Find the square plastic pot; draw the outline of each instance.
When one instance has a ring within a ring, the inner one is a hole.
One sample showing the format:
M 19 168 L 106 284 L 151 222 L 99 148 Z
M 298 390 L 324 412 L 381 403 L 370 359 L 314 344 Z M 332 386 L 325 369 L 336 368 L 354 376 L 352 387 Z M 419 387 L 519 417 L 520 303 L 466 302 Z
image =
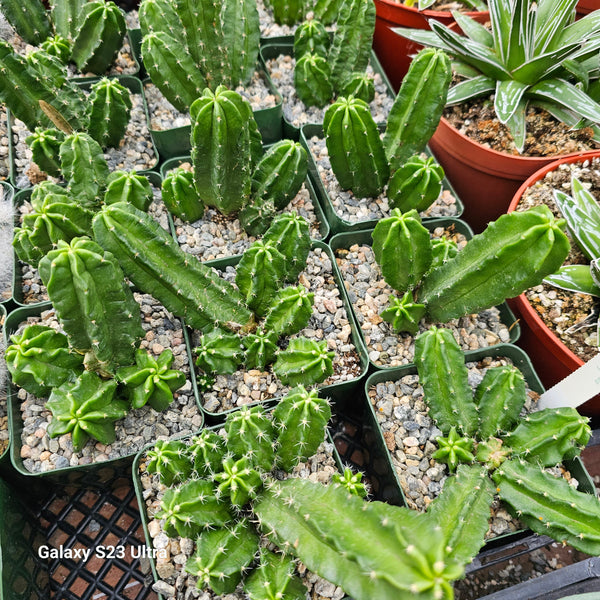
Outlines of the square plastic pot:
M 10 257 L 11 250 L 8 247 L 12 239 L 12 218 L 10 222 L 4 223 L 0 221 L 0 246 L 3 250 L 4 256 L 0 265 L 0 304 L 9 305 L 12 297 L 14 273 L 14 264 Z M 14 214 L 14 189 L 7 181 L 0 181 L 2 197 L 0 203 L 3 207 L 4 216 L 10 219 L 10 215 Z

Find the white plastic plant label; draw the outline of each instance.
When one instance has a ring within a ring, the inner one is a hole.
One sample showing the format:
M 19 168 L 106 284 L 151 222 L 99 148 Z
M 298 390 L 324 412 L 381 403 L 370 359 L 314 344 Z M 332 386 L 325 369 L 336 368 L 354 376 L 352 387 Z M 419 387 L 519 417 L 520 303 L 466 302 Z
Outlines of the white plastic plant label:
M 567 407 L 572 407 L 576 408 L 596 395 L 600 393 L 600 355 L 597 355 L 550 389 L 541 395 L 538 405 L 540 409 L 548 408 Z

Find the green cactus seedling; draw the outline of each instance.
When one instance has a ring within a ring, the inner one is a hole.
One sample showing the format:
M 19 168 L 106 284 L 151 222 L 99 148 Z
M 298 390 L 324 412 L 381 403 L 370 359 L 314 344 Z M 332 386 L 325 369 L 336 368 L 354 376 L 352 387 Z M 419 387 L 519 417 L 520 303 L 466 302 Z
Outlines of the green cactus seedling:
M 195 350 L 197 356 L 196 365 L 206 372 L 214 374 L 215 373 L 227 374 L 234 373 L 240 366 L 243 362 L 243 347 L 240 339 L 237 334 L 225 332 L 219 329 L 213 329 L 212 331 L 203 335 L 198 346 Z
M 375 88 L 373 78 L 367 74 L 362 72 L 354 73 L 347 77 L 341 89 L 340 94 L 345 97 L 351 96 L 359 99 L 367 103 L 372 102 L 375 96 Z
M 120 84 L 117 79 L 111 79 L 104 77 L 90 87 L 89 106 L 89 123 L 87 129 L 88 134 L 104 148 L 111 147 L 116 147 L 124 136 L 128 125 L 132 103 L 130 92 L 127 88 Z
M 54 416 L 47 429 L 51 438 L 71 432 L 74 452 L 80 451 L 91 436 L 104 444 L 111 444 L 115 438 L 114 422 L 124 417 L 128 411 L 127 403 L 120 400 L 114 399 L 117 383 L 113 380 L 103 380 L 94 373 L 85 370 L 76 381 L 63 383 L 60 387 L 54 388 L 46 404 Z
M 186 481 L 192 473 L 193 467 L 193 463 L 189 454 L 188 447 L 185 443 L 179 440 L 157 440 L 153 449 L 147 451 L 148 462 L 146 467 L 147 473 L 158 473 L 162 484 L 168 486 Z
M 277 24 L 282 25 L 293 25 L 302 20 L 305 8 L 305 3 L 300 0 L 269 0 L 269 4 L 273 11 L 273 16 Z
M 244 591 L 251 600 L 303 600 L 306 596 L 306 588 L 300 578 L 294 574 L 295 566 L 293 560 L 286 556 L 261 548 L 260 553 L 259 565 L 244 581 Z
M 222 437 L 215 432 L 209 429 L 203 429 L 198 435 L 193 437 L 189 450 L 190 455 L 193 459 L 195 471 L 202 477 L 210 477 L 218 470 L 226 453 L 226 449 Z
M 217 494 L 219 498 L 226 497 L 234 508 L 241 508 L 245 505 L 252 499 L 256 498 L 262 487 L 262 479 L 260 473 L 252 467 L 251 461 L 245 457 L 235 460 L 230 457 L 225 457 L 221 465 L 221 470 L 214 474 L 213 478 L 217 484 Z
M 49 38 L 45 39 L 40 46 L 42 50 L 54 57 L 58 58 L 61 62 L 66 64 L 70 59 L 72 48 L 71 44 L 68 39 L 58 34 Z
M 264 371 L 267 365 L 274 361 L 277 350 L 277 334 L 273 332 L 267 332 L 260 330 L 255 333 L 246 335 L 241 339 L 246 351 L 245 364 L 248 369 L 257 369 Z
M 201 218 L 204 213 L 205 207 L 194 185 L 194 180 L 193 173 L 182 168 L 178 168 L 168 172 L 162 182 L 161 187 L 162 199 L 170 213 L 186 222 L 194 222 Z
M 273 299 L 268 311 L 264 324 L 265 329 L 278 335 L 291 335 L 298 332 L 306 327 L 312 315 L 312 310 L 314 298 L 314 293 L 308 291 L 301 284 L 296 287 L 290 286 L 279 290 Z
M 61 173 L 61 168 L 59 154 L 60 146 L 64 140 L 64 134 L 57 129 L 43 129 L 39 127 L 35 129 L 34 133 L 26 138 L 26 142 L 30 148 L 32 153 L 32 159 L 38 166 L 41 170 L 54 177 L 59 177 Z
M 315 106 L 321 108 L 327 105 L 332 98 L 334 90 L 331 81 L 331 68 L 326 58 L 316 53 L 305 53 L 296 60 L 294 71 L 294 86 L 299 99 L 307 106 Z
M 336 473 L 332 474 L 332 483 L 340 485 L 352 495 L 362 498 L 366 498 L 368 495 L 368 489 L 362 481 L 363 472 L 358 472 L 354 473 L 350 468 L 346 467 L 342 474 Z
M 105 204 L 113 204 L 117 202 L 123 202 L 128 203 L 140 210 L 147 211 L 153 199 L 153 192 L 148 178 L 133 171 L 113 171 L 108 177 L 106 181 L 106 189 L 103 200 Z
M 273 368 L 274 372 L 285 385 L 309 385 L 322 382 L 333 373 L 332 361 L 335 355 L 334 351 L 327 351 L 327 343 L 324 339 L 321 343 L 307 338 L 301 337 L 291 339 L 287 349 L 279 352 Z
M 330 42 L 329 35 L 322 23 L 316 19 L 309 19 L 300 24 L 296 29 L 294 36 L 294 56 L 298 61 L 304 54 L 314 54 L 326 57 Z

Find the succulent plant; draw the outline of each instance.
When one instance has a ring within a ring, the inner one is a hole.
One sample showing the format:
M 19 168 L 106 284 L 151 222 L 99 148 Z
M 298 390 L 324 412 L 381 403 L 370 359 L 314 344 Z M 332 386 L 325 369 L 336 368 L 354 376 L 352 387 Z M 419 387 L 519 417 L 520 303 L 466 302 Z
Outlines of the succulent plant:
M 105 77 L 91 85 L 89 100 L 89 123 L 87 129 L 88 134 L 104 148 L 117 146 L 125 134 L 129 121 L 132 102 L 129 90 L 119 83 L 118 79 L 110 79 Z
M 164 178 L 161 185 L 161 193 L 162 199 L 168 209 L 174 216 L 178 217 L 187 222 L 193 222 L 201 218 L 204 213 L 205 207 L 195 187 L 193 173 L 182 168 L 178 168 L 168 172 Z
M 1 0 L 0 7 L 5 17 L 20 36 L 28 43 L 34 45 L 38 45 L 51 35 L 51 24 L 48 18 L 45 7 L 40 0 L 29 0 L 26 2 L 18 2 L 14 0 Z
M 272 9 L 275 22 L 280 25 L 293 25 L 299 22 L 303 16 L 305 8 L 305 3 L 301 0 L 268 0 L 268 4 Z
M 53 388 L 59 386 L 63 383 L 76 377 L 83 370 L 83 360 L 82 356 L 71 351 L 68 346 L 68 340 L 65 335 L 47 326 L 34 324 L 26 326 L 22 332 L 11 335 L 10 340 L 11 344 L 5 350 L 5 357 L 7 368 L 12 378 L 13 383 L 40 398 L 47 397 Z
M 406 6 L 411 7 L 415 7 L 420 11 L 424 10 L 428 8 L 434 4 L 435 0 L 404 0 L 402 3 Z M 468 8 L 478 11 L 488 11 L 487 3 L 482 0 L 462 0 L 461 4 Z
M 518 151 L 523 152 L 526 138 L 526 116 L 529 106 L 536 106 L 547 110 L 567 126 L 578 128 L 590 121 L 596 124 L 600 119 L 600 106 L 594 99 L 593 80 L 597 78 L 595 58 L 597 54 L 600 25 L 592 14 L 575 22 L 575 0 L 570 0 L 557 5 L 551 0 L 536 2 L 529 0 L 488 0 L 491 25 L 491 31 L 471 18 L 459 13 L 452 13 L 465 35 L 460 35 L 438 22 L 430 21 L 432 32 L 398 28 L 397 33 L 417 43 L 447 50 L 455 57 L 455 69 L 461 80 L 449 90 L 447 105 L 460 104 L 473 98 L 494 96 L 494 108 L 499 121 L 507 126 L 513 137 Z
M 298 97 L 306 106 L 314 106 L 321 108 L 327 105 L 332 98 L 334 93 L 333 86 L 331 82 L 331 67 L 326 57 L 316 53 L 307 53 L 301 55 L 296 61 L 294 71 L 294 86 Z
M 510 213 L 489 224 L 487 229 L 472 238 L 461 251 L 450 258 L 454 250 L 445 251 L 437 259 L 435 268 L 431 268 L 433 254 L 428 232 L 421 224 L 415 209 L 403 215 L 398 209 L 394 209 L 390 217 L 380 220 L 373 232 L 373 250 L 385 280 L 402 296 L 401 300 L 392 299 L 390 308 L 385 309 L 380 315 L 401 330 L 416 332 L 419 319 L 424 316 L 431 321 L 440 323 L 496 305 L 534 285 L 539 284 L 543 278 L 556 270 L 569 252 L 569 241 L 561 229 L 564 221 L 554 219 L 548 208 L 542 205 L 520 213 Z
M 213 478 L 217 484 L 217 496 L 220 498 L 226 497 L 234 508 L 241 508 L 245 505 L 252 499 L 256 498 L 262 487 L 262 481 L 261 474 L 253 467 L 251 462 L 247 457 L 243 457 L 236 460 L 231 457 L 225 457 L 222 462 L 220 470 L 214 473 Z
M 80 451 L 91 436 L 104 444 L 111 444 L 115 438 L 114 422 L 124 417 L 128 411 L 128 406 L 126 402 L 114 398 L 117 384 L 113 379 L 103 381 L 97 374 L 85 370 L 75 381 L 66 381 L 60 386 L 53 389 L 46 404 L 53 416 L 47 430 L 51 438 L 71 432 L 74 451 Z
M 363 473 L 359 471 L 355 473 L 349 467 L 345 467 L 342 474 L 338 473 L 334 473 L 332 476 L 332 483 L 342 486 L 349 494 L 357 496 L 361 498 L 366 498 L 368 495 L 368 489 L 362 481 L 362 477 Z
M 64 140 L 64 134 L 59 130 L 54 128 L 44 129 L 40 127 L 36 127 L 34 133 L 26 138 L 26 142 L 30 148 L 32 153 L 32 159 L 39 167 L 43 171 L 54 177 L 59 177 L 61 173 L 61 168 L 59 156 L 60 145 Z
M 375 96 L 374 80 L 368 74 L 361 72 L 351 74 L 345 79 L 339 95 L 346 97 L 351 96 L 360 99 L 367 103 L 372 102 Z
M 188 448 L 182 440 L 157 440 L 153 448 L 146 451 L 146 455 L 148 459 L 146 470 L 149 473 L 158 473 L 162 484 L 166 486 L 171 486 L 175 483 L 180 483 L 184 482 L 188 479 L 192 472 L 194 465 L 189 455 Z
M 251 333 L 242 338 L 242 343 L 245 349 L 245 364 L 248 369 L 258 369 L 262 371 L 274 360 L 277 350 L 277 335 L 274 331 L 268 332 L 259 330 L 255 333 Z
M 203 429 L 198 435 L 193 437 L 188 451 L 193 460 L 195 471 L 202 477 L 208 477 L 215 473 L 219 468 L 225 456 L 227 450 L 225 446 L 223 438 L 217 433 L 210 429 Z
M 278 291 L 271 303 L 264 322 L 264 329 L 277 335 L 291 335 L 298 332 L 307 326 L 309 320 L 312 315 L 314 297 L 314 293 L 308 291 L 301 285 L 295 286 L 289 286 Z
M 186 378 L 182 371 L 169 368 L 174 359 L 171 349 L 166 349 L 156 358 L 144 350 L 138 349 L 135 353 L 135 365 L 120 367 L 115 374 L 117 381 L 125 386 L 128 391 L 131 404 L 133 408 L 140 408 L 147 404 L 157 411 L 164 411 L 173 401 L 173 393 L 185 384 Z
M 103 199 L 104 204 L 113 204 L 117 202 L 123 202 L 128 203 L 140 210 L 147 211 L 153 199 L 153 192 L 148 178 L 133 171 L 112 171 L 106 180 L 106 188 Z
M 305 54 L 315 54 L 326 58 L 330 40 L 329 35 L 324 26 L 319 20 L 313 18 L 305 21 L 298 26 L 294 34 L 294 57 L 298 60 Z
M 276 361 L 273 366 L 273 371 L 285 385 L 312 384 L 322 382 L 334 372 L 332 363 L 335 353 L 327 350 L 327 342 L 324 340 L 320 342 L 308 338 L 300 337 L 291 339 L 287 349 L 279 352 Z
M 224 374 L 234 373 L 243 362 L 244 358 L 241 341 L 238 335 L 215 328 L 201 337 L 198 347 L 193 351 L 197 354 L 196 365 L 206 372 L 213 374 L 217 373 Z
M 244 591 L 251 600 L 275 600 L 279 598 L 287 600 L 303 600 L 306 595 L 306 588 L 300 578 L 294 574 L 295 566 L 293 560 L 286 556 L 260 548 L 259 566 L 244 580 Z
M 72 48 L 70 41 L 59 34 L 47 38 L 40 44 L 40 48 L 49 54 L 59 59 L 61 62 L 66 64 L 70 59 Z

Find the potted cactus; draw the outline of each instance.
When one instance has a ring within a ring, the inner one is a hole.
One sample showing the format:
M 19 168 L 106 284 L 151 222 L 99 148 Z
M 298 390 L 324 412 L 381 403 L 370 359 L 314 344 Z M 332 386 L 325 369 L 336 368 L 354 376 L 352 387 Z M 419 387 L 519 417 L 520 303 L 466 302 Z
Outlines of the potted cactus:
M 509 201 L 523 181 L 536 170 L 553 161 L 558 154 L 581 154 L 595 148 L 596 124 L 600 119 L 600 107 L 595 99 L 594 82 L 596 75 L 594 61 L 598 24 L 591 14 L 575 22 L 575 0 L 563 3 L 555 12 L 553 2 L 489 0 L 491 28 L 490 32 L 471 18 L 454 14 L 466 36 L 462 36 L 446 26 L 431 20 L 432 31 L 398 29 L 399 35 L 416 42 L 451 51 L 457 60 L 457 83 L 448 92 L 447 109 L 430 144 L 465 203 L 465 216 L 476 231 L 481 231 L 487 222 L 505 212 Z M 472 128 L 488 133 L 487 144 L 479 143 L 461 132 L 460 118 L 471 106 L 468 119 L 485 119 Z M 588 83 L 583 85 L 570 71 L 570 61 L 574 61 Z M 561 135 L 560 143 L 541 136 L 549 131 L 553 136 Z M 528 40 L 524 47 L 514 41 L 518 39 Z M 502 145 L 489 149 L 484 149 L 496 141 Z M 479 62 L 480 53 L 485 53 L 486 60 Z M 485 190 L 485 202 L 481 202 L 481 190 Z M 455 109 L 460 117 L 454 120 Z M 488 101 L 493 93 L 493 103 Z

